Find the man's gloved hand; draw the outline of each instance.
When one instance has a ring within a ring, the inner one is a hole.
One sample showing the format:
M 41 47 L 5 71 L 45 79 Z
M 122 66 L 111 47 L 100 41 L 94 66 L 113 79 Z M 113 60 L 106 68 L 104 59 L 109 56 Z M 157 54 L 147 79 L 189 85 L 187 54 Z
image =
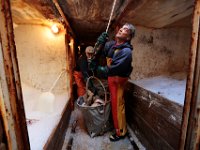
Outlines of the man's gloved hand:
M 97 43 L 101 44 L 105 44 L 108 39 L 108 35 L 107 32 L 103 32 L 99 37 L 98 36 Z
M 105 78 L 108 76 L 108 70 L 107 66 L 98 66 L 97 71 L 98 76 Z

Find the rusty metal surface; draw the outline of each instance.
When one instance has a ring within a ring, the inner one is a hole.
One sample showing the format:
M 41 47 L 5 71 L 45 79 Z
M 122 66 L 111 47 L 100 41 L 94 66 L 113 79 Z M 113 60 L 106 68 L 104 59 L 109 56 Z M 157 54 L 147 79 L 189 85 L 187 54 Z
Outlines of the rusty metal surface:
M 1 52 L 1 59 L 2 63 L 1 70 L 1 85 L 2 89 L 1 100 L 1 106 L 4 117 L 4 123 L 7 124 L 7 131 L 6 132 L 8 141 L 8 145 L 9 149 L 30 149 L 26 124 L 24 108 L 22 96 L 22 92 L 20 82 L 20 78 L 18 65 L 17 61 L 16 50 L 14 40 L 13 29 L 12 25 L 13 25 L 11 14 L 10 5 L 9 1 L 1 0 L 0 1 L 0 11 L 1 9 L 0 16 L 0 31 L 2 47 Z
M 197 62 L 199 63 L 198 59 L 200 59 L 197 55 L 198 45 L 197 47 L 198 42 L 199 30 L 199 25 L 200 5 L 200 1 L 198 0 L 196 0 L 196 6 L 194 11 L 193 20 L 192 38 L 191 42 L 190 53 L 190 67 L 187 79 L 186 92 L 185 99 L 184 110 L 182 120 L 182 128 L 181 132 L 180 145 L 179 143 L 180 148 L 178 149 L 182 150 L 185 149 L 186 141 L 186 136 L 188 128 L 188 124 L 192 123 L 190 119 L 189 120 L 189 115 L 192 114 L 193 109 L 196 107 L 195 104 L 196 103 L 195 100 L 192 101 L 193 98 L 194 100 L 195 92 L 194 92 L 197 88 L 197 83 L 194 82 L 198 79 L 195 79 L 195 74 L 196 76 L 198 72 L 196 72 L 198 69 L 198 64 L 196 64 Z M 192 117 L 191 115 L 190 117 Z M 190 132 L 189 134 L 191 134 Z
M 122 20 L 124 22 L 130 21 L 134 23 L 135 24 L 144 26 L 152 28 L 160 28 L 165 27 L 175 22 L 187 17 L 192 14 L 194 6 L 194 0 L 185 1 L 183 0 L 176 0 L 172 1 L 160 0 L 158 1 L 154 0 L 150 0 L 141 2 L 140 0 L 136 0 L 138 1 L 134 1 L 128 6 L 126 11 L 127 11 Z M 187 22 L 181 21 L 182 26 L 186 26 L 190 25 L 190 22 Z M 140 5 L 134 9 L 134 5 L 132 4 L 137 3 L 135 2 L 142 4 Z
M 174 27 L 180 19 L 182 26 L 191 26 L 190 22 L 186 22 L 181 19 L 189 17 L 192 13 L 193 9 L 194 0 L 186 1 L 181 0 L 171 1 L 167 1 L 163 0 L 159 1 L 153 0 L 126 0 L 124 1 L 118 0 L 115 9 L 112 23 L 121 23 L 130 22 L 136 25 L 155 28 L 159 28 L 167 26 L 175 22 Z M 70 22 L 75 29 L 76 34 L 78 34 L 79 39 L 84 42 L 87 41 L 95 41 L 98 36 L 101 32 L 105 31 L 109 16 L 112 7 L 113 0 L 104 1 L 103 3 L 99 0 L 75 0 L 77 1 L 71 0 L 59 0 L 60 4 L 64 11 L 65 15 L 69 18 Z
M 97 36 L 102 32 L 106 30 L 106 26 L 108 22 L 110 14 L 112 8 L 113 0 L 108 0 L 103 2 L 99 0 L 82 0 L 84 1 L 78 0 L 77 1 L 71 0 L 58 0 L 66 16 L 69 20 L 71 24 L 74 28 L 75 30 L 75 34 L 77 35 L 81 42 L 92 41 L 96 41 Z M 128 0 L 118 0 L 115 7 L 113 16 L 112 20 L 114 21 L 114 20 L 118 15 L 122 5 Z
M 22 2 L 24 2 L 32 7 L 37 9 L 46 19 L 56 19 L 56 17 L 59 17 L 59 13 L 58 12 L 53 5 L 51 0 L 22 0 Z M 18 1 L 17 1 L 18 3 L 20 2 Z
M 59 3 L 58 4 L 58 0 L 52 0 L 53 3 L 56 8 L 56 9 L 59 13 L 62 18 L 61 22 L 62 21 L 65 25 L 65 27 L 66 27 L 68 31 L 67 33 L 67 35 L 69 31 L 73 36 L 75 39 L 76 35 L 74 33 L 73 29 L 66 17 Z
M 194 0 L 187 1 L 183 0 L 168 1 L 164 0 L 156 1 L 158 0 L 117 0 L 112 19 L 111 27 L 128 22 L 138 25 L 147 27 L 156 28 L 176 26 L 180 26 L 185 27 L 191 26 L 191 16 L 194 6 Z M 105 31 L 109 19 L 110 13 L 112 8 L 113 0 L 108 0 L 104 1 L 100 0 L 53 0 L 58 3 L 77 37 L 80 43 L 94 43 L 101 32 Z M 62 21 L 59 11 L 56 7 L 51 0 L 12 0 L 12 9 L 14 21 L 19 24 L 21 23 L 36 24 L 44 24 L 45 20 L 46 19 L 54 21 Z

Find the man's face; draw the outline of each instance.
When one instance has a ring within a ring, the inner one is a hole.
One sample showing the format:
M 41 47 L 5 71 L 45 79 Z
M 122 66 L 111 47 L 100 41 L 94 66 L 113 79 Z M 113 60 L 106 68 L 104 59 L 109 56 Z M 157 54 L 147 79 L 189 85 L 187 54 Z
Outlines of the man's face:
M 121 27 L 117 33 L 115 37 L 121 40 L 128 41 L 130 38 L 130 31 L 128 27 L 128 26 L 125 25 Z
M 93 55 L 93 53 L 87 52 L 86 53 L 87 59 L 91 59 Z

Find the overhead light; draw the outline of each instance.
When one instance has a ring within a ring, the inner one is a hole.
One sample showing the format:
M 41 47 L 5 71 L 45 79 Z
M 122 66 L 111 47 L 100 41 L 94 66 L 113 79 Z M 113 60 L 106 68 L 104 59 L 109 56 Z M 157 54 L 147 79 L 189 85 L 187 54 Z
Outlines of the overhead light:
M 51 27 L 52 32 L 55 34 L 57 34 L 59 32 L 59 28 L 58 28 L 57 24 L 53 24 Z

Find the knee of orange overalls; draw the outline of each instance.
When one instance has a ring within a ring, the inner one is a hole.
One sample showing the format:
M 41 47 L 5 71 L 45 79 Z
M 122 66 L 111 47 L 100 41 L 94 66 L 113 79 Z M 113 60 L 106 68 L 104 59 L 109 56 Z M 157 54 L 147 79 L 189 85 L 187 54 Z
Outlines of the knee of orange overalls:
M 77 92 L 78 96 L 83 96 L 85 94 L 86 90 L 85 88 L 86 86 L 82 73 L 78 71 L 74 71 L 73 75 L 74 77 L 74 79 L 77 85 Z

